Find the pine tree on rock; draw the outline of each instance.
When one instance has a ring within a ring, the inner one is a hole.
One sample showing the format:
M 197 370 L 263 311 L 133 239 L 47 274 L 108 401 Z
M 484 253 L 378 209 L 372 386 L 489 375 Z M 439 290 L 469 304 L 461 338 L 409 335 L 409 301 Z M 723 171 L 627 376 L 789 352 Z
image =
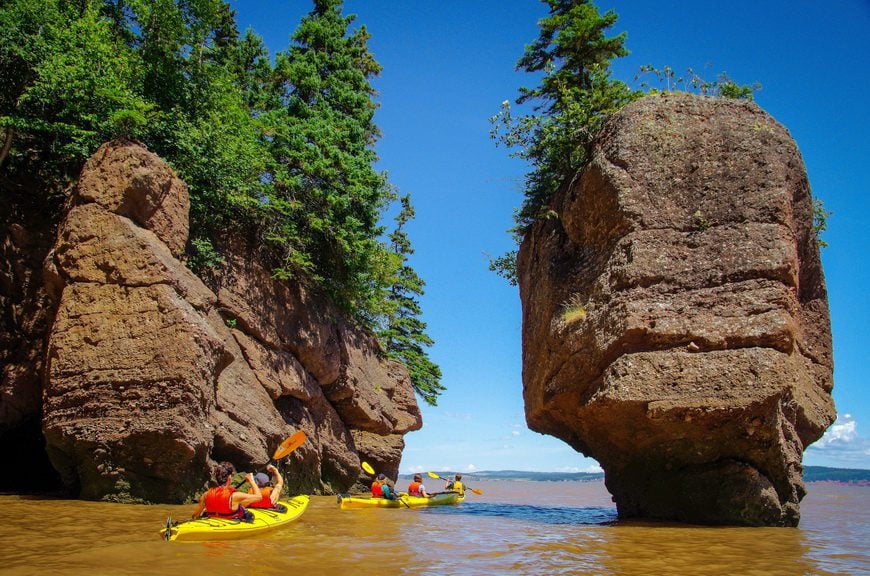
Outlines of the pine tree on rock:
M 412 385 L 417 393 L 430 405 L 436 405 L 438 396 L 445 388 L 440 382 L 442 374 L 439 367 L 431 361 L 424 347 L 430 347 L 433 343 L 432 339 L 425 333 L 426 325 L 420 318 L 422 311 L 417 298 L 423 295 L 425 283 L 407 263 L 407 259 L 414 251 L 404 228 L 405 224 L 416 216 L 410 201 L 410 194 L 400 198 L 401 210 L 396 217 L 396 228 L 389 236 L 392 252 L 398 257 L 400 264 L 396 277 L 387 295 L 387 300 L 391 305 L 391 310 L 387 316 L 386 325 L 378 334 L 388 356 L 404 363 L 409 370 Z
M 372 168 L 377 158 L 372 147 L 380 134 L 373 120 L 376 105 L 373 99 L 375 93 L 368 80 L 382 69 L 367 49 L 368 33 L 364 27 L 349 32 L 354 16 L 341 16 L 341 0 L 316 0 L 314 10 L 303 19 L 292 38 L 294 45 L 276 57 L 275 80 L 284 107 L 269 113 L 271 145 L 275 162 L 270 171 L 276 187 L 274 209 L 281 217 L 279 226 L 270 231 L 270 240 L 287 246 L 285 271 L 289 275 L 301 270 L 325 287 L 337 303 L 364 315 L 374 313 L 379 294 L 376 278 L 387 261 L 384 246 L 376 239 L 382 232 L 379 220 L 390 194 L 386 177 Z
M 517 118 L 512 117 L 509 103 L 505 101 L 502 111 L 491 119 L 493 126 L 492 134 L 497 142 L 518 150 L 513 155 L 528 161 L 533 169 L 526 176 L 524 202 L 516 217 L 520 232 L 537 219 L 547 216 L 547 203 L 565 179 L 572 177 L 586 164 L 586 148 L 607 117 L 641 94 L 630 90 L 624 83 L 610 79 L 610 60 L 629 54 L 624 47 L 625 33 L 610 37 L 604 34 L 618 19 L 612 10 L 602 15 L 590 0 L 541 0 L 549 6 L 549 15 L 539 21 L 539 37 L 528 46 L 517 64 L 517 69 L 532 73 L 541 73 L 541 84 L 534 88 L 521 88 L 516 104 L 532 103 L 534 113 Z

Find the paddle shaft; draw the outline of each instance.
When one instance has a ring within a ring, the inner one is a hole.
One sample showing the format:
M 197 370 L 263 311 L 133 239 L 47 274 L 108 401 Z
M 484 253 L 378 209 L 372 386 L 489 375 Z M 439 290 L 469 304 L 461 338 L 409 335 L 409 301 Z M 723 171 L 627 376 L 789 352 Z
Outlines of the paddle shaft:
M 449 483 L 454 481 L 440 476 L 432 472 L 428 473 L 431 477 L 437 478 L 444 481 Z M 468 486 L 463 483 L 464 488 L 476 494 L 481 495 L 483 494 L 481 490 L 475 489 Z

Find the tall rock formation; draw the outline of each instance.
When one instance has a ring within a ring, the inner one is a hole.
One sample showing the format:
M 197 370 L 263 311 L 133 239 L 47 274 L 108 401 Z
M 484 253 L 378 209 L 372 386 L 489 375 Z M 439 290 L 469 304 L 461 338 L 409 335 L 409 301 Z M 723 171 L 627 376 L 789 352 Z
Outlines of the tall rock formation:
M 405 432 L 420 428 L 422 421 L 405 367 L 385 359 L 374 337 L 346 320 L 331 303 L 300 284 L 273 280 L 263 257 L 243 238 L 227 238 L 227 263 L 213 271 L 214 286 L 207 286 L 179 261 L 187 241 L 189 204 L 186 187 L 164 162 L 138 144 L 120 141 L 104 144 L 85 165 L 70 207 L 39 277 L 46 283 L 42 296 L 55 316 L 33 338 L 47 340 L 45 355 L 31 363 L 42 379 L 13 378 L 22 363 L 7 364 L 1 392 L 14 391 L 18 405 L 3 397 L 0 412 L 9 420 L 41 415 L 47 455 L 65 484 L 84 498 L 127 498 L 180 503 L 202 489 L 215 462 L 228 459 L 244 470 L 264 465 L 279 442 L 297 429 L 306 430 L 309 440 L 283 463 L 287 487 L 296 492 L 334 492 L 346 490 L 360 478 L 360 459 L 368 459 L 381 470 L 397 474 Z M 6 235 L 13 240 L 22 235 L 11 229 Z
M 523 313 L 523 372 L 526 418 L 532 429 L 559 437 L 601 464 L 621 517 L 647 517 L 691 522 L 758 525 L 797 525 L 803 495 L 801 452 L 834 420 L 831 334 L 826 292 L 813 223 L 812 199 L 800 153 L 787 131 L 753 103 L 684 95 L 646 96 L 614 116 L 592 147 L 590 165 L 554 196 L 551 206 L 559 217 L 536 223 L 520 247 L 519 275 Z

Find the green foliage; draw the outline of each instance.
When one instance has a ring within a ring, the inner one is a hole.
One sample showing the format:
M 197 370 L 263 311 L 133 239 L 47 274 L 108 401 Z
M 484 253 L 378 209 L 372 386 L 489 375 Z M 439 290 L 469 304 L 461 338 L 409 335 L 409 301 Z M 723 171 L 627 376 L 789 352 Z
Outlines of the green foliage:
M 588 145 L 607 117 L 638 96 L 623 83 L 610 78 L 610 60 L 629 54 L 624 47 L 625 34 L 609 37 L 604 34 L 618 19 L 612 10 L 602 16 L 589 0 L 542 0 L 550 7 L 550 15 L 539 21 L 540 31 L 538 39 L 528 46 L 517 65 L 518 69 L 541 75 L 541 84 L 534 88 L 521 88 L 516 104 L 532 103 L 532 113 L 514 117 L 509 101 L 503 102 L 501 111 L 490 119 L 493 127 L 491 135 L 498 143 L 517 150 L 511 154 L 529 162 L 532 168 L 525 178 L 525 201 L 515 218 L 522 230 L 548 213 L 547 203 L 563 181 L 574 176 L 586 163 Z
M 214 245 L 232 229 L 265 245 L 275 279 L 294 279 L 319 286 L 358 321 L 371 328 L 387 325 L 396 315 L 421 313 L 394 298 L 400 292 L 422 290 L 422 282 L 404 260 L 411 244 L 392 251 L 381 238 L 386 230 L 379 224 L 386 207 L 396 199 L 386 175 L 373 169 L 377 158 L 373 148 L 380 135 L 374 122 L 375 92 L 369 81 L 382 70 L 368 49 L 369 34 L 364 26 L 353 30 L 354 16 L 342 16 L 342 0 L 313 0 L 313 8 L 292 35 L 291 47 L 276 55 L 274 66 L 262 41 L 252 30 L 239 35 L 233 10 L 225 0 L 5 0 L 0 3 L 0 179 L 17 178 L 46 182 L 45 194 L 62 194 L 80 171 L 82 163 L 103 142 L 115 137 L 136 138 L 168 161 L 188 185 L 191 202 L 191 240 L 187 263 L 204 277 L 224 261 Z M 408 364 L 419 392 L 432 403 L 440 388 L 440 373 L 419 346 L 428 345 L 423 322 L 411 327 L 408 337 L 417 344 L 394 354 Z
M 833 213 L 825 209 L 822 200 L 818 198 L 813 198 L 813 230 L 819 247 L 824 248 L 828 246 L 827 242 L 822 239 L 821 235 L 827 228 L 827 220 Z
M 407 263 L 407 259 L 414 251 L 403 227 L 416 215 L 410 200 L 410 194 L 399 198 L 402 209 L 396 217 L 396 228 L 389 235 L 393 255 L 397 264 L 396 276 L 387 294 L 388 309 L 383 328 L 378 331 L 378 336 L 389 356 L 404 363 L 409 369 L 411 383 L 417 393 L 430 405 L 436 405 L 438 396 L 445 388 L 440 382 L 442 374 L 439 367 L 431 361 L 425 349 L 434 343 L 425 332 L 426 325 L 420 318 L 422 312 L 417 298 L 423 295 L 425 283 Z
M 372 146 L 380 134 L 373 120 L 376 107 L 369 79 L 380 72 L 380 66 L 367 50 L 368 33 L 364 26 L 352 32 L 348 29 L 355 17 L 340 15 L 340 0 L 317 0 L 313 11 L 303 19 L 293 38 L 293 46 L 277 55 L 272 81 L 277 99 L 283 106 L 264 114 L 261 120 L 268 138 L 271 160 L 266 170 L 274 189 L 268 208 L 274 216 L 266 240 L 283 250 L 283 267 L 290 273 L 303 272 L 321 282 L 339 304 L 368 320 L 379 313 L 381 284 L 389 275 L 389 259 L 377 238 L 383 231 L 378 221 L 391 195 L 386 177 L 373 169 L 376 158 Z
M 706 231 L 710 228 L 711 222 L 703 214 L 699 208 L 692 215 L 692 223 L 696 231 L 702 232 Z
M 208 238 L 195 238 L 191 240 L 191 251 L 188 258 L 187 266 L 199 275 L 204 276 L 208 270 L 213 269 L 223 264 L 226 261 Z
M 526 48 L 517 65 L 518 69 L 534 74 L 542 79 L 540 85 L 533 88 L 521 88 L 516 105 L 531 105 L 531 112 L 516 116 L 509 101 L 505 100 L 499 113 L 490 118 L 491 136 L 497 143 L 514 150 L 511 155 L 527 161 L 532 166 L 525 179 L 523 204 L 515 215 L 516 227 L 513 232 L 519 240 L 536 220 L 553 216 L 548 203 L 561 184 L 571 178 L 587 163 L 588 146 L 607 118 L 641 94 L 630 89 L 622 82 L 610 78 L 610 60 L 629 54 L 624 47 L 625 33 L 608 37 L 605 32 L 616 22 L 617 16 L 612 10 L 602 15 L 589 0 L 541 0 L 549 6 L 550 14 L 539 21 L 539 37 Z M 510 253 L 490 261 L 490 268 L 513 284 L 517 281 L 515 256 Z
M 692 68 L 688 68 L 685 75 L 678 75 L 669 65 L 659 69 L 649 65 L 643 65 L 634 77 L 635 81 L 641 80 L 640 85 L 643 90 L 651 92 L 674 92 L 678 91 L 734 99 L 743 99 L 752 100 L 754 92 L 761 90 L 761 85 L 757 82 L 750 86 L 737 84 L 724 73 L 720 73 L 716 81 L 708 81 L 695 72 Z M 650 75 L 654 76 L 658 82 L 661 89 L 654 88 L 643 78 Z
M 518 286 L 517 260 L 518 250 L 512 250 L 498 257 L 489 259 L 489 270 L 494 272 L 508 281 L 511 286 Z
M 101 16 L 95 3 L 74 3 L 57 0 L 9 0 L 0 8 L 0 123 L 13 129 L 15 144 L 10 153 L 11 170 L 26 170 L 59 182 L 76 173 L 82 162 L 100 143 L 118 134 L 117 118 L 147 110 L 147 104 L 135 89 L 137 69 L 136 57 L 114 35 L 109 22 Z

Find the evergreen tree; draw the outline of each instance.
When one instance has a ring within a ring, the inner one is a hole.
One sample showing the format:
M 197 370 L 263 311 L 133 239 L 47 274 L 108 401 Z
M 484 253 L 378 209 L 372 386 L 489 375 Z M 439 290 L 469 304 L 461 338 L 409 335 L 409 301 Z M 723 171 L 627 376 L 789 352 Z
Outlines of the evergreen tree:
M 378 335 L 389 357 L 399 360 L 408 367 L 412 385 L 417 393 L 430 405 L 436 405 L 438 395 L 446 388 L 440 383 L 441 375 L 440 368 L 431 361 L 424 347 L 430 347 L 433 343 L 432 339 L 425 333 L 426 325 L 420 318 L 422 311 L 417 298 L 423 295 L 425 283 L 407 263 L 407 259 L 414 251 L 404 228 L 405 224 L 416 216 L 410 201 L 410 194 L 400 198 L 401 210 L 396 217 L 396 229 L 389 234 L 392 253 L 396 256 L 400 264 L 396 277 L 387 295 L 390 311 L 386 319 L 385 326 Z
M 602 16 L 590 0 L 543 0 L 549 7 L 549 15 L 539 21 L 540 36 L 526 48 L 516 67 L 529 73 L 542 73 L 541 85 L 534 88 L 521 88 L 516 104 L 532 103 L 534 113 L 517 118 L 512 117 L 509 103 L 505 101 L 502 111 L 492 118 L 494 139 L 510 148 L 518 148 L 514 155 L 528 161 L 533 169 L 525 177 L 525 201 L 515 217 L 520 233 L 537 218 L 548 216 L 547 203 L 565 179 L 572 178 L 586 163 L 588 145 L 607 117 L 641 94 L 631 91 L 623 82 L 610 80 L 610 60 L 629 54 L 624 47 L 625 33 L 607 38 L 605 33 L 616 21 L 617 15 L 611 10 Z
M 349 32 L 354 16 L 341 16 L 341 0 L 315 0 L 314 10 L 304 18 L 292 38 L 294 45 L 276 57 L 275 77 L 283 107 L 267 114 L 268 130 L 274 163 L 270 170 L 276 193 L 271 205 L 278 217 L 269 235 L 270 240 L 286 249 L 285 274 L 302 270 L 325 286 L 338 303 L 368 319 L 378 314 L 379 285 L 389 273 L 383 245 L 376 239 L 382 232 L 379 220 L 390 194 L 386 177 L 373 169 L 376 156 L 372 147 L 380 134 L 373 120 L 376 105 L 373 101 L 374 91 L 368 80 L 382 69 L 367 49 L 368 33 L 364 27 Z

